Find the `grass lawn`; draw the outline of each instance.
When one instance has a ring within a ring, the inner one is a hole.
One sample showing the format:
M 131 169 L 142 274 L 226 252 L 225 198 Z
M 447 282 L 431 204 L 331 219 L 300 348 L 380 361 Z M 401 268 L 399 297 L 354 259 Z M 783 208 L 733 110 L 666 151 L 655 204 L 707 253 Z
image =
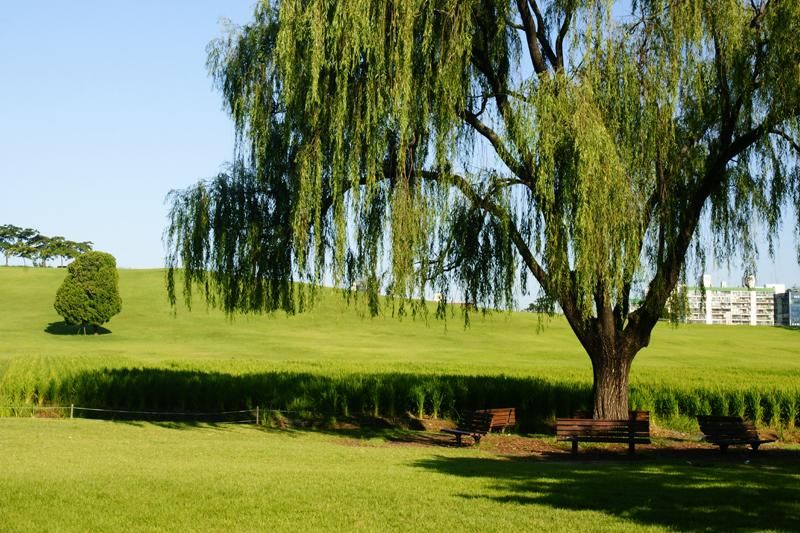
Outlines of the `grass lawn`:
M 747 465 L 729 462 L 698 469 L 678 460 L 550 461 L 508 459 L 478 448 L 421 447 L 392 444 L 388 438 L 402 436 L 396 431 L 338 431 L 267 429 L 252 427 L 108 422 L 83 420 L 0 419 L 0 532 L 139 531 L 478 531 L 794 531 L 800 518 L 800 461 Z
M 181 306 L 173 317 L 166 298 L 164 270 L 120 270 L 120 290 L 123 302 L 122 312 L 105 325 L 107 333 L 97 338 L 73 335 L 75 328 L 67 328 L 52 307 L 56 292 L 67 270 L 0 266 L 0 323 L 4 324 L 0 342 L 0 361 L 31 355 L 59 356 L 63 355 L 118 356 L 147 361 L 182 359 L 259 359 L 271 361 L 343 361 L 376 364 L 410 363 L 471 365 L 489 367 L 528 368 L 547 373 L 547 367 L 571 368 L 591 378 L 590 361 L 562 316 L 554 318 L 543 333 L 537 333 L 538 316 L 527 313 L 495 313 L 488 318 L 474 317 L 466 330 L 459 312 L 445 324 L 431 317 L 429 321 L 392 318 L 390 309 L 386 317 L 362 318 L 355 309 L 344 307 L 340 298 L 328 292 L 314 311 L 298 315 L 238 317 L 232 322 L 197 299 L 191 313 Z M 701 373 L 722 368 L 782 373 L 800 371 L 800 329 L 736 326 L 683 325 L 657 324 L 650 346 L 642 350 L 633 364 L 633 372 L 688 367 Z

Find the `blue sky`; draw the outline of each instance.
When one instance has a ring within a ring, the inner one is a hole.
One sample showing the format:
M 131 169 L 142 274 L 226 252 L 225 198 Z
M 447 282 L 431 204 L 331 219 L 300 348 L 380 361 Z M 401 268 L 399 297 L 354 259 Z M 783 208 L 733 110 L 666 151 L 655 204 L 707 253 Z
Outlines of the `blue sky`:
M 183 188 L 202 178 L 213 176 L 232 155 L 233 130 L 205 68 L 205 45 L 220 33 L 218 17 L 225 16 L 241 24 L 251 19 L 251 1 L 92 1 L 64 2 L 28 0 L 21 2 L 0 0 L 0 62 L 3 66 L 0 88 L 0 168 L 3 194 L 1 223 L 34 228 L 48 236 L 59 235 L 71 240 L 94 241 L 96 249 L 114 254 L 120 267 L 151 268 L 163 266 L 164 251 L 160 240 L 166 221 L 165 195 L 173 188 Z
M 164 198 L 171 189 L 187 187 L 202 178 L 212 177 L 233 154 L 233 130 L 205 68 L 205 45 L 220 33 L 219 16 L 243 25 L 252 18 L 252 1 L 77 1 L 73 2 L 0 0 L 0 63 L 3 67 L 0 88 L 0 178 L 3 193 L 0 223 L 34 228 L 48 236 L 59 235 L 71 240 L 93 240 L 96 249 L 114 254 L 121 268 L 155 268 L 163 266 L 162 234 L 167 222 Z M 774 265 L 764 250 L 759 264 L 758 283 L 800 283 L 800 272 L 794 251 L 795 237 L 790 218 L 781 237 Z M 722 279 L 736 284 L 742 276 L 739 264 L 731 269 L 711 269 L 715 286 Z

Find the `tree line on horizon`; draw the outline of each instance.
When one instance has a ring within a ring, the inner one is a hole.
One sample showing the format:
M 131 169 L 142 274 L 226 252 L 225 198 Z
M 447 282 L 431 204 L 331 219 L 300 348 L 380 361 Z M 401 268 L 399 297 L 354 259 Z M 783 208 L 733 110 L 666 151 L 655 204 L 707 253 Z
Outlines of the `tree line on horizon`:
M 43 235 L 34 229 L 17 227 L 11 224 L 0 226 L 0 249 L 5 257 L 5 266 L 8 266 L 9 257 L 17 257 L 31 260 L 33 266 L 47 267 L 47 260 L 60 258 L 62 267 L 65 259 L 73 259 L 91 250 L 93 245 L 92 241 L 80 242 L 70 241 L 61 236 L 49 237 Z

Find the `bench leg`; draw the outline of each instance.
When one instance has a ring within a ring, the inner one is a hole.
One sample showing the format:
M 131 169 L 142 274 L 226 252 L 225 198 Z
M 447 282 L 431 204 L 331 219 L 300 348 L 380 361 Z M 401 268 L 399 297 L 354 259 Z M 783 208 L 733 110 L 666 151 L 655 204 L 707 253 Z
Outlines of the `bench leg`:
M 476 446 L 480 444 L 481 436 L 474 436 L 475 444 Z
M 457 434 L 455 435 L 457 442 L 457 446 L 460 447 L 461 445 L 461 435 Z
M 755 443 L 751 444 L 752 449 L 754 452 L 758 451 L 758 449 L 760 445 L 760 443 Z
M 635 444 L 633 443 L 629 443 L 629 452 L 628 450 L 629 455 L 634 455 L 635 453 Z
M 719 444 L 721 452 L 726 452 L 728 447 L 728 444 Z
M 578 452 L 578 443 L 577 441 L 573 441 L 572 444 L 572 452 L 573 454 L 577 454 Z

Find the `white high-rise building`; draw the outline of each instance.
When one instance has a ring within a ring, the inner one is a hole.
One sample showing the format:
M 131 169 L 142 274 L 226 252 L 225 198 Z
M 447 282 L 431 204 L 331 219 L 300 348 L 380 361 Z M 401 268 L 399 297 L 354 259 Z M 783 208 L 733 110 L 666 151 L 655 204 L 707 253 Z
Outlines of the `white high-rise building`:
M 743 287 L 727 287 L 724 282 L 721 287 L 712 287 L 710 276 L 706 275 L 703 280 L 705 291 L 705 302 L 703 301 L 701 287 L 682 287 L 678 290 L 685 291 L 689 306 L 689 313 L 686 320 L 692 323 L 740 325 L 774 325 L 774 312 L 776 287 L 755 287 L 755 277 L 749 276 L 743 279 Z

